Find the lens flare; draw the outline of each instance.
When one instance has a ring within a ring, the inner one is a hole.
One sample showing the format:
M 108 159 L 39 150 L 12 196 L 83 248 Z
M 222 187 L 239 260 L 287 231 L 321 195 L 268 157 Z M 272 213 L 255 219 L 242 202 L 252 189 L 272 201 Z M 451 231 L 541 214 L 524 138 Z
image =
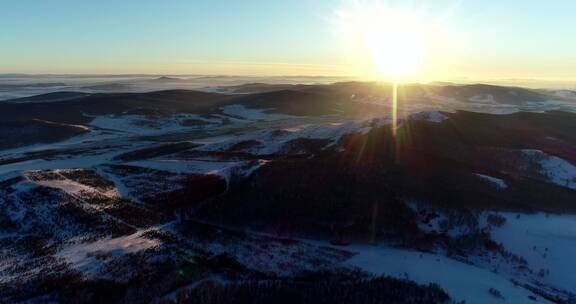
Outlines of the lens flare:
M 424 23 L 425 18 L 418 12 L 410 8 L 400 8 L 388 6 L 381 2 L 372 2 L 365 4 L 358 2 L 353 2 L 353 4 L 342 8 L 337 12 L 341 29 L 354 50 L 352 55 L 360 60 L 359 64 L 364 66 L 377 78 L 398 78 L 418 74 L 421 66 L 426 59 L 427 39 L 429 30 Z
M 337 12 L 341 29 L 354 50 L 352 53 L 359 66 L 363 66 L 370 78 L 375 78 L 379 80 L 390 80 L 393 84 L 391 98 L 392 131 L 395 136 L 398 124 L 398 83 L 418 76 L 424 63 L 428 60 L 428 52 L 431 42 L 437 41 L 434 21 L 423 14 L 421 10 L 408 6 L 403 7 L 390 5 L 383 1 L 351 1 Z
M 368 51 L 377 73 L 383 76 L 389 76 L 396 78 L 417 74 L 425 57 L 425 50 L 421 33 L 419 33 L 418 29 L 405 22 L 392 22 L 390 19 L 378 22 L 363 24 L 360 33 L 364 45 Z

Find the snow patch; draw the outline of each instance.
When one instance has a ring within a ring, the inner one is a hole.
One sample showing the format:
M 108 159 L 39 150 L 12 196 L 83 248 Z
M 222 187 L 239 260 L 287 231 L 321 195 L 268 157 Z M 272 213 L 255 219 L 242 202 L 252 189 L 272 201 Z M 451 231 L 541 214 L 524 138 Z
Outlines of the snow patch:
M 450 216 L 444 212 L 439 212 L 441 211 L 431 209 L 427 204 L 411 200 L 404 201 L 407 206 L 415 212 L 417 217 L 416 220 L 419 230 L 428 234 L 445 234 L 451 237 L 459 237 L 473 232 L 474 227 L 470 227 L 466 222 L 451 220 Z
M 195 114 L 178 114 L 165 117 L 149 117 L 142 115 L 117 115 L 99 116 L 95 117 L 89 125 L 94 128 L 98 128 L 136 135 L 154 135 L 169 132 L 181 131 L 182 129 L 199 128 L 204 128 L 204 125 L 194 126 L 186 126 L 186 120 L 195 120 L 204 122 L 206 125 L 223 123 L 221 118 L 208 118 Z
M 505 182 L 504 180 L 490 176 L 481 174 L 475 173 L 475 175 L 495 185 L 498 189 L 503 190 L 508 188 L 508 186 Z
M 69 180 L 41 180 L 36 182 L 37 184 L 48 187 L 62 190 L 67 193 L 71 195 L 79 195 L 83 192 L 98 192 L 91 187 Z
M 354 133 L 366 134 L 373 128 L 383 125 L 388 121 L 385 119 L 373 119 L 368 121 L 356 122 L 304 125 L 295 127 L 276 130 L 270 129 L 249 133 L 238 137 L 232 140 L 206 145 L 196 148 L 199 151 L 226 151 L 243 142 L 249 142 L 254 143 L 246 147 L 242 148 L 240 151 L 257 155 L 267 155 L 279 153 L 290 141 L 298 139 L 323 139 L 331 141 L 326 147 L 335 144 L 343 135 Z
M 546 181 L 565 187 L 576 190 L 576 166 L 558 157 L 549 155 L 539 150 L 532 150 L 526 149 L 521 151 L 522 155 L 528 163 L 524 166 L 528 168 L 530 164 L 535 164 L 538 169 L 538 173 L 542 175 Z
M 0 174 L 16 171 L 33 170 L 63 169 L 89 168 L 112 160 L 115 155 L 116 157 L 117 152 L 112 152 L 110 153 L 105 153 L 98 155 L 89 155 L 73 156 L 60 158 L 56 158 L 48 160 L 44 159 L 36 159 L 14 163 L 0 166 Z
M 537 297 L 539 303 L 551 303 L 527 290 L 517 286 L 505 278 L 488 270 L 447 258 L 440 255 L 392 248 L 368 246 L 353 246 L 346 249 L 358 253 L 347 262 L 348 264 L 377 275 L 386 275 L 398 278 L 412 280 L 420 284 L 426 284 L 435 283 L 442 287 L 454 300 L 459 301 L 465 300 L 467 304 L 482 303 L 527 303 L 529 295 Z M 499 300 L 489 293 L 490 288 L 494 288 L 501 292 L 504 299 Z
M 553 92 L 554 96 L 560 97 L 562 98 L 575 99 L 576 97 L 576 92 L 568 90 L 559 90 Z
M 103 239 L 88 243 L 80 243 L 69 245 L 56 254 L 56 257 L 62 258 L 74 268 L 79 270 L 89 277 L 93 277 L 98 275 L 98 271 L 108 256 L 116 257 L 127 254 L 136 253 L 159 246 L 158 241 L 149 239 L 142 237 L 143 232 L 137 232 L 127 236 Z
M 485 94 L 487 95 L 477 95 L 470 98 L 469 99 L 470 101 L 479 103 L 494 104 L 496 103 L 496 101 L 493 95 L 489 94 Z
M 218 175 L 224 170 L 244 164 L 242 161 L 210 161 L 170 159 L 153 159 L 155 160 L 136 161 L 128 163 L 129 165 L 141 167 L 170 172 L 190 174 L 211 174 Z
M 414 120 L 433 122 L 439 123 L 441 122 L 448 119 L 449 118 L 445 115 L 441 113 L 436 111 L 431 111 L 433 112 L 422 112 L 410 114 L 407 119 Z
M 40 119 L 31 119 L 34 121 L 42 122 L 46 124 L 54 125 L 55 126 L 59 126 L 70 127 L 80 129 L 84 131 L 89 132 L 91 131 L 91 129 L 83 125 L 71 124 L 62 123 L 58 122 L 54 122 Z
M 260 120 L 267 121 L 287 119 L 293 118 L 293 116 L 285 115 L 284 114 L 268 113 L 267 112 L 274 109 L 255 109 L 247 108 L 242 105 L 236 104 L 234 105 L 229 105 L 222 108 L 223 113 L 227 115 L 236 116 L 244 119 L 251 120 Z
M 537 280 L 572 292 L 576 291 L 576 258 L 576 215 L 556 215 L 539 213 L 535 214 L 497 213 L 506 219 L 503 225 L 491 228 L 491 238 L 502 245 L 509 251 L 526 259 L 530 268 L 543 275 Z

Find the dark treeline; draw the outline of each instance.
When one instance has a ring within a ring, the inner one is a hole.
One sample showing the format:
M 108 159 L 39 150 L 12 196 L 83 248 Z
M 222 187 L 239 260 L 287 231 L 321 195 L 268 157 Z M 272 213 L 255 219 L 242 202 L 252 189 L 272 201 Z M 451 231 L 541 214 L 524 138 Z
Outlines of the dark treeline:
M 255 304 L 264 303 L 287 304 L 297 303 L 304 304 L 336 304 L 341 303 L 352 304 L 357 303 L 368 304 L 385 303 L 389 304 L 400 303 L 447 303 L 451 300 L 448 295 L 436 285 L 422 286 L 412 282 L 404 281 L 383 277 L 368 279 L 360 279 L 349 281 L 331 280 L 327 279 L 313 282 L 267 281 L 248 281 L 236 284 L 227 284 L 205 283 L 196 288 L 178 293 L 176 303 L 183 304 L 193 303 L 198 304 L 214 304 L 218 303 L 239 304 Z

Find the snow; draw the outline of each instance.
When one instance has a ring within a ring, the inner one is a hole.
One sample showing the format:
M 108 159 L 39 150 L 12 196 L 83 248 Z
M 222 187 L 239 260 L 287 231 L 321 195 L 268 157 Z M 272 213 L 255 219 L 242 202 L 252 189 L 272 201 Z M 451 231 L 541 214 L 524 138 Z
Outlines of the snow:
M 97 167 L 96 170 L 97 175 L 98 175 L 107 180 L 113 183 L 115 188 L 116 193 L 121 197 L 128 197 L 132 199 L 134 201 L 139 202 L 138 198 L 134 197 L 131 193 L 131 192 L 122 181 L 119 177 L 113 174 L 111 174 L 105 170 L 104 171 L 102 167 Z
M 93 242 L 72 244 L 66 247 L 56 254 L 57 258 L 62 258 L 74 268 L 80 270 L 86 275 L 90 277 L 96 276 L 98 270 L 103 263 L 102 256 L 110 255 L 113 256 L 119 256 L 132 253 L 136 253 L 159 246 L 158 241 L 149 239 L 142 237 L 143 232 L 137 232 L 130 235 L 113 238 L 102 239 Z
M 557 90 L 559 91 L 554 91 L 553 94 L 558 97 L 565 98 L 573 99 L 576 98 L 576 92 L 568 90 Z
M 491 238 L 497 242 L 502 243 L 507 250 L 526 259 L 530 268 L 536 271 L 543 269 L 549 271 L 540 281 L 572 292 L 576 291 L 576 240 L 576 215 L 550 215 L 541 213 L 531 214 L 500 213 L 498 214 L 506 218 L 506 222 L 500 227 L 492 227 Z
M 561 111 L 576 112 L 576 104 L 574 101 L 562 100 L 545 100 L 547 101 L 535 102 L 525 102 L 521 110 L 527 111 L 543 113 L 547 111 L 557 111 L 555 110 Z
M 181 125 L 187 120 L 190 119 L 203 121 L 207 124 L 220 124 L 223 120 L 216 118 L 206 118 L 200 115 L 194 114 L 179 114 L 166 117 L 159 117 L 153 118 L 142 115 L 119 115 L 97 116 L 91 121 L 89 125 L 94 128 L 110 130 L 137 135 L 154 135 L 163 133 L 180 131 L 183 129 L 200 128 L 204 128 L 204 126 L 185 126 Z
M 504 180 L 490 176 L 476 173 L 475 175 L 495 185 L 498 189 L 503 190 L 508 188 L 508 186 L 505 182 Z
M 127 163 L 129 165 L 176 173 L 183 174 L 191 174 L 214 175 L 218 176 L 224 179 L 228 185 L 232 176 L 243 177 L 249 176 L 260 167 L 266 165 L 269 161 L 265 160 L 243 161 L 232 161 L 212 160 L 208 158 L 204 158 L 203 160 L 183 160 L 161 159 L 138 161 Z M 121 183 L 119 180 L 115 182 Z M 127 191 L 125 187 L 123 191 Z
M 60 180 L 56 180 L 45 180 L 35 181 L 36 184 L 43 186 L 62 190 L 68 194 L 75 196 L 82 196 L 83 193 L 98 193 L 106 196 L 112 198 L 119 197 L 119 193 L 116 189 L 110 190 L 103 193 L 97 190 L 92 187 L 85 185 L 79 183 L 68 179 Z
M 467 304 L 482 303 L 525 303 L 530 302 L 527 296 L 536 296 L 539 303 L 549 303 L 548 301 L 533 294 L 524 288 L 518 287 L 504 277 L 485 269 L 480 268 L 442 256 L 428 253 L 384 247 L 355 245 L 346 249 L 358 253 L 346 263 L 377 275 L 385 275 L 397 278 L 412 280 L 421 284 L 435 283 L 441 286 L 454 300 L 459 301 L 465 300 Z M 499 300 L 488 292 L 491 287 L 500 291 L 505 299 Z
M 35 183 L 44 186 L 63 190 L 65 192 L 72 195 L 78 195 L 82 192 L 95 192 L 94 188 L 69 180 L 42 180 Z
M 267 112 L 274 109 L 253 109 L 247 108 L 242 105 L 234 104 L 236 105 L 229 105 L 222 108 L 224 114 L 240 117 L 244 119 L 251 120 L 259 120 L 270 121 L 274 120 L 289 119 L 294 117 L 292 116 L 282 114 L 268 113 Z
M 424 219 L 420 218 L 417 224 L 420 230 L 427 233 L 449 233 L 443 229 L 441 224 L 442 222 L 447 220 L 447 218 L 445 214 L 438 214 L 438 216 L 432 219 L 428 220 L 428 221 L 427 225 L 424 221 Z
M 143 167 L 158 170 L 180 173 L 197 174 L 213 174 L 217 175 L 224 170 L 244 164 L 244 162 L 222 161 L 210 161 L 190 160 L 168 159 L 156 159 L 154 160 L 137 161 L 128 163 L 128 165 Z
M 539 150 L 532 150 L 526 149 L 521 151 L 526 161 L 537 164 L 539 168 L 539 173 L 543 175 L 546 181 L 565 187 L 576 190 L 576 166 L 558 157 L 549 155 Z
M 331 141 L 326 147 L 333 145 L 344 135 L 355 133 L 366 134 L 373 128 L 377 128 L 388 123 L 388 119 L 384 118 L 373 119 L 357 122 L 336 123 L 304 125 L 288 128 L 273 130 L 275 129 L 269 129 L 248 133 L 237 137 L 231 140 L 206 145 L 196 148 L 196 150 L 203 151 L 226 151 L 235 145 L 243 142 L 250 141 L 259 142 L 256 145 L 242 149 L 241 151 L 257 155 L 267 155 L 280 153 L 286 144 L 293 140 L 300 139 L 323 139 Z
M 19 177 L 21 176 L 21 174 L 17 172 L 7 172 L 9 173 L 4 173 L 0 174 L 0 182 L 3 181 L 4 181 Z
M 447 215 L 441 211 L 423 207 L 415 201 L 408 201 L 407 205 L 418 214 L 417 223 L 420 230 L 427 233 L 445 233 L 452 237 L 469 234 L 471 230 L 488 232 L 493 240 L 503 246 L 504 250 L 527 261 L 526 267 L 518 267 L 517 260 L 508 258 L 499 254 L 491 255 L 482 254 L 478 255 L 470 254 L 465 259 L 472 264 L 487 270 L 496 271 L 499 276 L 512 280 L 540 287 L 550 293 L 565 297 L 567 292 L 576 292 L 576 260 L 572 257 L 576 256 L 576 215 L 530 214 L 524 214 L 505 212 L 483 212 L 478 215 L 478 226 L 458 225 L 447 230 L 440 223 L 447 219 Z M 494 216 L 503 218 L 503 225 L 489 223 L 488 218 Z M 502 291 L 497 285 L 492 287 Z
M 10 155 L 32 152 L 36 151 L 49 150 L 54 150 L 59 148 L 79 146 L 79 145 L 96 141 L 116 137 L 118 136 L 103 132 L 99 132 L 91 131 L 93 132 L 84 133 L 74 136 L 66 140 L 58 142 L 46 144 L 42 143 L 24 146 L 16 148 L 9 149 L 5 149 L 0 151 L 0 158 L 4 158 Z
M 415 120 L 433 122 L 439 123 L 443 121 L 448 119 L 449 118 L 445 115 L 441 113 L 436 111 L 431 111 L 433 112 L 422 112 L 410 114 L 407 119 Z
M 203 92 L 208 93 L 227 94 L 233 94 L 235 93 L 235 89 L 234 88 L 220 87 L 203 87 L 201 88 L 196 88 L 195 91 Z
M 485 94 L 487 95 L 477 95 L 470 98 L 469 99 L 470 101 L 480 103 L 495 104 L 496 102 L 496 101 L 493 95 L 489 94 Z
M 512 104 L 500 103 L 496 101 L 493 95 L 487 94 L 473 96 L 463 101 L 452 97 L 439 95 L 432 93 L 427 93 L 428 99 L 433 102 L 433 105 L 420 110 L 441 110 L 447 112 L 454 112 L 460 110 L 501 115 L 510 114 L 522 111 L 542 113 L 546 111 L 558 110 L 565 111 L 576 112 L 576 105 L 573 100 L 576 99 L 576 92 L 572 97 L 567 93 L 560 93 L 561 96 L 555 95 L 560 98 L 541 101 L 525 101 L 520 104 Z M 510 91 L 509 94 L 513 95 L 517 95 L 515 91 Z M 412 111 L 416 110 L 413 108 L 408 108 Z
M 373 96 L 359 97 L 353 96 L 352 98 L 353 102 L 356 102 L 366 104 L 370 104 L 384 106 L 390 106 L 390 98 L 382 96 Z
M 269 161 L 260 159 L 252 165 L 247 168 L 239 168 L 241 169 L 237 172 L 242 176 L 247 177 L 251 175 L 258 169 L 267 164 L 271 162 Z
M 89 155 L 75 156 L 63 158 L 46 160 L 47 159 L 36 159 L 20 162 L 3 165 L 0 166 L 0 174 L 16 171 L 29 170 L 65 169 L 87 168 L 104 163 L 112 159 L 119 152 L 114 152 L 110 153 L 106 153 L 98 155 Z
M 454 112 L 460 110 L 492 114 L 503 115 L 515 113 L 525 109 L 523 107 L 515 105 L 498 103 L 467 102 L 461 101 L 455 98 L 446 96 L 439 95 L 432 93 L 427 93 L 427 97 L 434 102 L 434 108 L 439 109 L 445 112 Z M 484 98 L 481 98 L 482 101 L 488 101 Z
M 449 221 L 449 216 L 444 212 L 438 210 L 430 209 L 428 204 L 413 200 L 406 200 L 404 203 L 416 213 L 417 217 L 417 224 L 420 231 L 430 234 L 445 234 L 451 237 L 458 237 L 472 233 L 474 228 L 464 223 L 452 223 L 451 227 L 447 227 L 446 222 Z
M 80 129 L 87 132 L 91 131 L 91 129 L 83 125 L 73 124 L 69 124 L 57 122 L 55 122 L 39 119 L 31 119 L 34 121 L 43 122 L 43 123 L 52 125 L 57 126 L 62 126 L 75 128 Z
M 131 115 L 117 116 L 112 115 L 108 116 L 99 116 L 95 118 L 90 124 L 90 126 L 97 128 L 107 129 L 134 134 L 139 133 L 151 133 L 158 130 L 165 129 L 169 125 L 161 125 L 157 123 L 153 124 L 152 123 L 146 126 L 144 124 L 148 122 L 148 119 L 141 115 Z

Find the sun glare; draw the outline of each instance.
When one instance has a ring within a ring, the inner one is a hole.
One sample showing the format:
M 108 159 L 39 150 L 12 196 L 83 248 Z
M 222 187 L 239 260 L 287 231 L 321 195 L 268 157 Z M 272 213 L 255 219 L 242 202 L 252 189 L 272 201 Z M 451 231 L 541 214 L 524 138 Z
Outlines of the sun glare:
M 429 62 L 438 44 L 446 42 L 446 36 L 443 30 L 439 27 L 438 18 L 434 18 L 423 13 L 422 9 L 409 6 L 393 6 L 384 1 L 369 1 L 365 2 L 351 1 L 340 7 L 336 14 L 338 18 L 339 28 L 339 34 L 343 36 L 353 65 L 357 67 L 360 73 L 371 78 L 382 80 L 392 80 L 403 81 L 416 78 L 421 74 L 423 66 Z
M 396 20 L 384 17 L 380 20 L 368 20 L 358 28 L 360 37 L 366 50 L 368 51 L 377 73 L 379 74 L 397 79 L 406 76 L 417 74 L 424 59 L 425 52 L 423 42 L 422 33 L 414 25 L 406 22 L 410 20 Z
M 379 80 L 387 80 L 392 82 L 392 92 L 390 98 L 392 124 L 392 133 L 396 135 L 398 123 L 398 83 L 411 80 L 419 79 L 422 66 L 429 60 L 428 50 L 432 42 L 442 41 L 436 37 L 436 24 L 419 10 L 411 7 L 402 7 L 389 5 L 383 1 L 363 2 L 351 1 L 337 12 L 341 29 L 351 50 L 351 56 L 362 71 L 361 73 L 371 78 Z

